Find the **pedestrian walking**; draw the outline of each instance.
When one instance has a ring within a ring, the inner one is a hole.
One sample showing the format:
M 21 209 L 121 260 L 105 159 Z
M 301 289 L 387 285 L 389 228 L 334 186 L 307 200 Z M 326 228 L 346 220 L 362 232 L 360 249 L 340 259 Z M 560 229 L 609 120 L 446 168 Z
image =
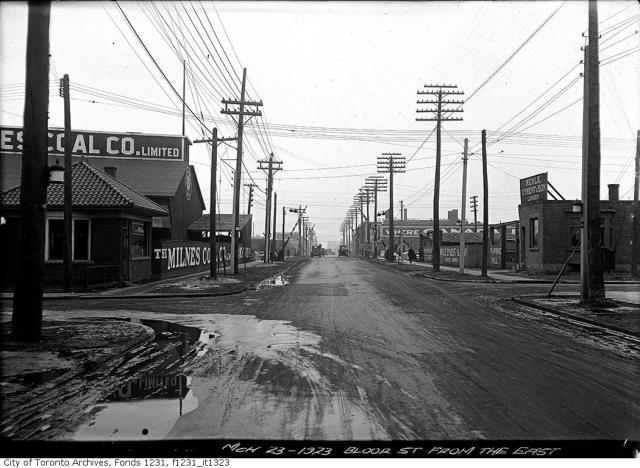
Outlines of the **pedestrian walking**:
M 416 253 L 411 246 L 408 251 L 408 258 L 410 262 L 410 264 L 417 259 Z
M 286 253 L 287 257 L 291 256 L 290 255 L 290 250 L 288 249 L 287 248 Z

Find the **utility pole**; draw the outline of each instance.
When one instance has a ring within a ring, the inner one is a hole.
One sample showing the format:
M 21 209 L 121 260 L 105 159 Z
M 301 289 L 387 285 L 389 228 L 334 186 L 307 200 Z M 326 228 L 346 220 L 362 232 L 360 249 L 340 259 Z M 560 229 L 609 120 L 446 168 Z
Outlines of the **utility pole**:
M 301 256 L 302 254 L 302 209 L 301 205 L 299 205 L 298 214 L 298 226 L 299 244 L 298 255 Z
M 639 194 L 640 176 L 640 129 L 637 133 L 637 142 L 635 162 L 635 173 L 634 192 L 633 215 L 632 252 L 632 260 L 631 264 L 632 274 L 637 277 L 638 275 L 638 259 L 640 250 L 639 246 L 640 240 L 640 231 L 639 233 L 640 224 L 639 220 L 640 214 Z
M 474 233 L 477 233 L 477 208 L 478 210 L 477 201 L 477 195 L 475 195 L 470 197 L 471 203 L 471 210 L 473 211 L 474 215 Z
M 482 135 L 482 151 L 483 173 L 483 244 L 482 267 L 481 275 L 486 278 L 487 274 L 487 270 L 488 244 L 489 240 L 488 236 L 489 232 L 489 221 L 488 210 L 489 206 L 488 201 L 488 181 L 487 164 L 486 141 L 486 130 L 482 130 L 481 137 Z
M 249 192 L 247 208 L 247 214 L 249 215 L 251 214 L 251 210 L 253 203 L 253 192 L 255 187 L 259 187 L 254 183 L 250 183 L 248 184 L 244 184 L 244 186 L 249 188 Z
M 218 276 L 217 269 L 217 264 L 218 256 L 216 239 L 217 227 L 216 219 L 217 213 L 217 201 L 216 197 L 217 189 L 217 151 L 218 145 L 225 142 L 238 140 L 234 137 L 224 138 L 218 138 L 217 128 L 212 128 L 212 138 L 196 140 L 192 143 L 211 143 L 211 159 L 210 182 L 210 208 L 209 231 L 210 253 L 210 278 L 217 280 Z
M 399 248 L 401 257 L 402 259 L 403 247 L 403 241 L 404 221 L 404 209 L 403 200 L 401 200 L 400 203 L 400 220 L 402 221 L 400 224 L 400 246 Z
M 370 215 L 370 195 L 371 189 L 367 186 L 363 187 L 366 195 L 366 200 L 367 213 L 366 215 L 367 227 L 366 231 L 367 235 L 366 243 L 367 241 L 367 258 L 369 258 L 371 253 L 371 238 Z
M 595 0 L 589 0 L 588 9 L 588 20 L 589 24 L 588 41 L 585 52 L 585 94 L 584 98 L 587 114 L 586 118 L 582 120 L 587 135 L 583 137 L 583 159 L 583 183 L 583 215 L 584 225 L 582 233 L 581 252 L 581 268 L 585 268 L 581 274 L 581 297 L 584 303 L 602 304 L 605 300 L 605 293 L 604 280 L 601 261 L 600 206 L 600 168 L 601 164 L 600 143 L 599 98 L 599 69 L 597 4 Z
M 358 227 L 358 217 L 359 215 L 357 205 L 354 204 L 354 214 L 353 218 L 354 218 L 355 227 L 353 239 L 355 244 L 355 248 L 356 256 L 358 253 L 359 246 Z
M 72 288 L 73 267 L 72 250 L 72 164 L 72 147 L 73 143 L 71 135 L 71 128 L 69 82 L 69 75 L 66 73 L 60 81 L 60 95 L 64 100 L 64 135 L 65 139 L 64 144 L 64 232 L 63 255 L 63 291 L 70 292 Z
M 377 167 L 378 173 L 389 173 L 389 182 L 390 204 L 389 210 L 387 213 L 389 220 L 389 243 L 387 251 L 387 261 L 393 261 L 393 252 L 395 251 L 394 240 L 393 192 L 393 177 L 394 173 L 405 173 L 405 158 L 399 153 L 382 153 L 382 156 L 378 156 Z
M 378 220 L 377 222 L 378 212 L 377 195 L 379 191 L 383 192 L 387 190 L 387 183 L 386 179 L 382 176 L 371 176 L 366 179 L 365 185 L 373 190 L 374 198 L 374 213 L 375 217 L 374 228 L 374 258 L 377 259 L 378 255 Z
M 48 176 L 48 147 L 49 47 L 50 2 L 28 2 L 28 22 L 26 52 L 25 102 L 23 117 L 23 146 L 21 166 L 22 175 L 20 193 L 20 233 L 17 268 L 14 289 L 12 319 L 12 338 L 19 341 L 39 341 L 42 336 L 42 302 L 44 278 L 45 219 L 46 211 L 46 188 Z
M 468 146 L 468 138 L 464 138 L 463 166 L 463 178 L 462 189 L 461 212 L 460 246 L 459 261 L 459 272 L 464 274 L 465 264 L 465 240 L 466 218 L 466 194 L 467 172 Z
M 265 214 L 265 254 L 264 263 L 268 263 L 268 259 L 270 258 L 270 228 L 271 206 L 271 198 L 273 186 L 273 175 L 275 171 L 282 170 L 281 161 L 274 161 L 274 156 L 272 152 L 268 160 L 258 160 L 259 166 L 258 168 L 267 172 L 267 198 Z M 274 234 L 275 232 L 275 224 L 274 226 Z
M 286 257 L 285 256 L 285 206 L 282 206 L 282 247 L 280 257 L 282 261 L 285 261 Z
M 436 272 L 440 271 L 440 242 L 439 209 L 440 177 L 441 155 L 441 125 L 442 121 L 462 121 L 462 118 L 445 116 L 442 114 L 460 113 L 464 111 L 461 108 L 464 101 L 460 100 L 443 100 L 443 98 L 452 95 L 463 95 L 464 92 L 455 90 L 458 85 L 425 85 L 426 90 L 418 90 L 417 95 L 428 95 L 437 97 L 437 101 L 429 100 L 418 100 L 417 104 L 435 105 L 435 108 L 417 109 L 417 113 L 434 113 L 436 116 L 425 118 L 416 118 L 416 121 L 435 121 L 437 141 L 436 146 L 436 161 L 434 191 L 433 204 L 434 202 L 433 215 L 434 226 L 433 233 L 433 271 Z M 457 108 L 453 109 L 444 107 L 453 104 L 458 104 Z
M 275 253 L 277 249 L 277 236 L 276 234 L 277 230 L 277 226 L 276 222 L 277 218 L 277 193 L 274 192 L 273 215 L 272 247 L 271 252 L 272 252 L 273 260 L 275 260 Z
M 182 100 L 182 134 L 184 137 L 185 133 L 185 117 L 186 95 L 186 62 L 183 58 L 183 77 Z
M 243 71 L 240 100 L 225 99 L 221 101 L 226 107 L 220 111 L 223 114 L 238 116 L 237 148 L 236 167 L 234 175 L 233 221 L 231 241 L 232 269 L 232 275 L 238 274 L 238 243 L 237 234 L 239 227 L 240 188 L 242 172 L 243 136 L 243 132 L 244 124 L 248 122 L 251 117 L 260 116 L 263 114 L 257 109 L 262 106 L 262 101 L 255 102 L 249 101 L 245 101 L 246 81 L 246 67 Z M 245 122 L 244 119 L 245 115 L 250 118 Z M 246 106 L 252 108 L 246 111 Z M 231 108 L 228 106 L 240 106 Z

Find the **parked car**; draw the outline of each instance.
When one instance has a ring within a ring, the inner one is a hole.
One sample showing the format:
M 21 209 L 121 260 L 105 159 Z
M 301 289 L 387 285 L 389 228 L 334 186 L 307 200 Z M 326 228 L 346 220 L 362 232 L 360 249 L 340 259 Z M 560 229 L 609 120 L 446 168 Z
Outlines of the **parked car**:
M 338 256 L 341 257 L 348 257 L 349 255 L 349 251 L 346 246 L 342 245 L 341 245 L 338 252 Z

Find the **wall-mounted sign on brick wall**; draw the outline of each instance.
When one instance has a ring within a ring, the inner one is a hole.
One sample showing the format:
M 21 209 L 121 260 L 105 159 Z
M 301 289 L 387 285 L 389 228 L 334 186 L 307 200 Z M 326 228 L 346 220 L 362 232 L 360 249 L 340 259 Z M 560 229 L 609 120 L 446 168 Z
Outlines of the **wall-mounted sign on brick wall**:
M 89 131 L 71 131 L 72 143 L 72 155 L 96 158 L 111 158 L 165 160 L 180 161 L 184 159 L 184 137 L 178 136 Z M 22 153 L 23 129 L 19 127 L 0 127 L 0 152 L 9 153 Z M 49 145 L 48 152 L 52 155 L 64 155 L 64 129 L 50 128 L 48 132 Z
M 205 271 L 209 271 L 209 266 L 212 259 L 210 252 L 209 243 L 205 242 L 191 241 L 165 241 L 153 246 L 152 255 L 152 271 L 154 279 L 167 278 Z
M 521 204 L 535 203 L 536 202 L 547 200 L 547 187 L 548 173 L 542 173 L 520 180 Z

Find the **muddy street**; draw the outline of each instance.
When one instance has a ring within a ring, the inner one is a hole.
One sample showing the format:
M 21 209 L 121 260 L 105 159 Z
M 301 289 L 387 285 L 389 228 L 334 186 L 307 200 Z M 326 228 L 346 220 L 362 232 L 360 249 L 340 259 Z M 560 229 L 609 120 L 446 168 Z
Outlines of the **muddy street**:
M 639 344 L 583 329 L 527 310 L 506 300 L 516 288 L 534 290 L 544 287 L 445 283 L 432 281 L 399 272 L 391 267 L 361 260 L 331 257 L 310 259 L 286 275 L 240 295 L 215 298 L 92 301 L 90 312 L 83 302 L 48 302 L 48 313 L 72 316 L 79 314 L 164 321 L 200 330 L 192 345 L 199 348 L 188 360 L 159 373 L 170 382 L 155 393 L 131 396 L 131 385 L 120 388 L 120 395 L 86 406 L 82 420 L 65 436 L 77 440 L 168 438 L 327 439 L 589 439 L 640 436 L 640 407 L 635 386 L 639 376 Z

